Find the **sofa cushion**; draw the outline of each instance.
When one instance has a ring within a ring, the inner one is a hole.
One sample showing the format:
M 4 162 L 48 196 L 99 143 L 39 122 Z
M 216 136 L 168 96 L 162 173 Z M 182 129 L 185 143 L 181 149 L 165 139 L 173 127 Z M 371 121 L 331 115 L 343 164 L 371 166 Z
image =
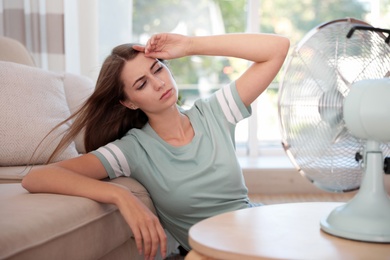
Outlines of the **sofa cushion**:
M 98 259 L 129 240 L 133 240 L 132 232 L 118 210 L 114 205 L 98 203 L 85 198 L 52 194 L 30 194 L 19 184 L 0 184 L 0 217 L 1 221 L 0 244 L 0 259 Z M 121 177 L 116 179 L 116 183 L 128 188 L 150 209 L 154 211 L 153 204 L 148 193 L 142 185 L 130 178 Z M 168 253 L 172 252 L 178 245 L 172 237 L 168 241 Z M 143 259 L 135 249 L 129 259 Z
M 63 125 L 44 141 L 32 160 L 30 161 L 34 151 L 46 135 L 51 129 L 70 115 L 70 111 L 67 102 L 63 82 L 63 75 L 33 67 L 10 62 L 0 61 L 0 86 L 1 90 L 0 101 L 0 116 L 1 120 L 0 129 L 0 141 L 2 148 L 0 151 L 0 166 L 10 166 L 25 165 L 29 163 L 38 164 L 44 164 L 60 140 L 61 134 L 69 128 L 68 124 Z M 57 161 L 77 156 L 78 153 L 73 142 L 56 160 Z

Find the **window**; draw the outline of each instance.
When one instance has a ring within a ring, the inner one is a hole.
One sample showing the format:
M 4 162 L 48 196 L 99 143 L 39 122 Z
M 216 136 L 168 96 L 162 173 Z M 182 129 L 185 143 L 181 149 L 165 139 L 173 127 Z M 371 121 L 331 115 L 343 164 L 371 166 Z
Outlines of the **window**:
M 390 28 L 390 0 L 330 0 L 326 1 L 318 0 L 298 0 L 293 2 L 286 0 L 203 0 L 196 1 L 154 0 L 145 1 L 141 0 L 99 0 L 99 42 L 100 64 L 112 47 L 122 42 L 139 42 L 144 43 L 153 34 L 159 32 L 172 32 L 190 35 L 202 35 L 241 32 L 247 31 L 250 24 L 253 29 L 266 33 L 276 33 L 290 37 L 292 48 L 310 30 L 320 24 L 335 19 L 351 17 L 367 21 L 375 26 L 386 28 Z M 189 105 L 199 96 L 207 95 L 234 79 L 248 66 L 247 62 L 237 59 L 218 57 L 199 57 L 195 56 L 169 62 L 169 64 L 179 86 L 184 105 Z M 263 95 L 258 99 L 252 119 L 246 120 L 238 125 L 236 140 L 239 153 L 255 155 L 259 152 L 263 154 L 270 151 L 283 152 L 280 143 L 277 107 L 278 86 L 282 76 L 282 71 Z

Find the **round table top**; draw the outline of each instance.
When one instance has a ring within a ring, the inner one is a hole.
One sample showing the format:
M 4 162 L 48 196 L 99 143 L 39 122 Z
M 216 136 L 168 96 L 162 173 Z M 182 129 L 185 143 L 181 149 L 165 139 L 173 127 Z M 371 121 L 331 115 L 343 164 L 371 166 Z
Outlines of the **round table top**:
M 242 260 L 249 259 L 390 259 L 390 244 L 360 242 L 333 236 L 322 231 L 320 227 L 320 220 L 325 217 L 336 207 L 343 203 L 323 202 L 306 203 L 295 203 L 271 205 L 245 209 L 222 214 L 202 221 L 193 226 L 189 232 L 189 241 L 193 250 L 202 255 L 218 259 L 238 259 Z

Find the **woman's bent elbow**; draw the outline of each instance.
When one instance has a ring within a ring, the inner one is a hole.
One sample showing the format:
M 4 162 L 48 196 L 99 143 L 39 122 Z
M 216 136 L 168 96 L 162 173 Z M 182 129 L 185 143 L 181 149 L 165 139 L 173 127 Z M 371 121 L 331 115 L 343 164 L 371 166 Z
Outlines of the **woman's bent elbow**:
M 33 170 L 31 170 L 28 174 L 23 177 L 21 184 L 23 188 L 32 193 L 35 192 L 36 192 L 36 184 L 39 183 L 39 176 L 36 175 L 40 174 Z
M 282 37 L 283 40 L 281 42 L 283 52 L 285 57 L 287 56 L 290 46 L 290 40 L 288 38 L 284 37 Z

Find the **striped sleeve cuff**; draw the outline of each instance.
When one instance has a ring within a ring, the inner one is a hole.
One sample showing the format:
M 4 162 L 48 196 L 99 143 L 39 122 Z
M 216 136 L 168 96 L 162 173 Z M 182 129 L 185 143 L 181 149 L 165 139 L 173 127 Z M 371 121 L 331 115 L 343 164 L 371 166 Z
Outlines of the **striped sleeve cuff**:
M 221 89 L 216 92 L 217 99 L 228 122 L 235 125 L 236 124 L 243 119 L 249 116 L 251 112 L 250 108 L 246 108 L 238 96 L 238 94 L 235 88 L 235 84 L 225 86 Z M 235 94 L 238 97 L 234 97 Z
M 111 143 L 96 150 L 96 152 L 100 153 L 100 155 L 104 157 L 105 161 L 103 163 L 107 170 L 110 174 L 110 178 L 114 178 L 122 176 L 126 176 L 129 177 L 131 173 L 129 165 L 127 160 L 121 149 L 119 147 L 112 143 Z

